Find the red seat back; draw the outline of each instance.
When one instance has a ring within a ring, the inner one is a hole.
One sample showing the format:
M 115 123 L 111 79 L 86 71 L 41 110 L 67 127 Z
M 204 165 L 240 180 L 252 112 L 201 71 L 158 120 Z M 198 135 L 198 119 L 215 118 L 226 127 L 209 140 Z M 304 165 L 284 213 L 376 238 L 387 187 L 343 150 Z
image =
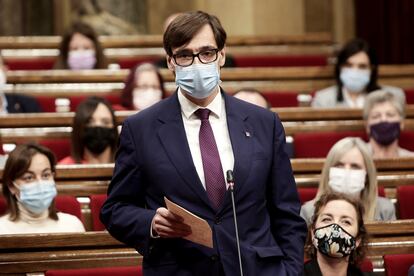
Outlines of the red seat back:
M 348 137 L 359 137 L 363 139 L 366 139 L 365 131 L 342 131 L 340 132 L 326 132 L 304 133 L 299 133 L 294 135 L 294 153 L 295 158 L 325 158 L 332 146 L 338 141 L 343 138 Z
M 81 208 L 80 204 L 74 196 L 64 195 L 58 195 L 55 199 L 56 209 L 61 212 L 67 213 L 73 215 L 77 217 L 82 221 Z M 4 197 L 0 197 L 0 216 L 6 213 L 7 209 L 7 205 L 6 200 Z
M 39 143 L 40 144 L 50 149 L 55 155 L 57 160 L 60 160 L 67 156 L 71 155 L 71 141 L 69 137 L 67 138 L 60 138 L 48 139 L 40 140 Z
M 55 58 L 51 58 L 43 57 L 35 58 L 31 57 L 33 58 L 12 59 L 6 59 L 5 63 L 8 67 L 9 70 L 46 70 L 53 69 L 54 64 L 55 62 Z
M 265 55 L 263 56 L 234 56 L 234 61 L 235 67 L 278 67 L 301 66 L 327 66 L 327 56 L 323 55 L 305 55 L 287 56 Z
M 142 271 L 142 267 L 137 265 L 132 267 L 117 267 L 97 268 L 77 269 L 55 270 L 50 270 L 46 271 L 45 276 L 76 276 L 74 275 L 81 276 L 141 276 L 143 275 Z
M 373 272 L 373 266 L 372 262 L 368 259 L 364 259 L 359 266 L 360 270 L 363 272 Z
M 100 218 L 99 214 L 103 204 L 107 198 L 107 194 L 102 194 L 100 195 L 91 195 L 90 198 L 90 207 L 91 211 L 92 221 L 93 230 L 96 231 L 101 231 L 105 230 L 105 227 L 100 220 Z
M 409 104 L 414 104 L 414 88 L 410 88 L 412 89 L 406 89 L 404 90 L 406 98 L 406 103 Z
M 407 149 L 411 151 L 414 151 L 414 131 L 410 131 L 404 130 L 403 132 L 402 130 L 399 140 L 399 144 L 402 148 Z
M 402 219 L 414 219 L 414 185 L 410 185 L 408 186 L 398 186 L 397 189 L 397 196 L 398 208 L 399 218 Z
M 414 254 L 400 254 L 396 255 L 385 255 L 383 256 L 384 262 L 384 266 L 386 271 L 386 275 L 389 276 L 398 276 L 407 275 L 408 273 L 409 268 L 414 264 Z
M 299 104 L 297 99 L 298 93 L 296 92 L 291 92 L 271 91 L 267 91 L 263 93 L 263 94 L 270 103 L 272 107 L 297 107 Z
M 316 187 L 311 187 L 307 188 L 298 188 L 299 197 L 302 205 L 304 203 L 313 199 L 314 199 L 317 193 L 318 188 Z
M 70 111 L 71 111 L 75 112 L 78 105 L 83 101 L 89 97 L 87 96 L 71 96 L 70 98 L 69 96 L 70 104 Z M 117 95 L 107 95 L 103 97 L 103 98 L 107 99 L 110 103 L 112 105 L 121 105 L 121 100 L 119 96 Z

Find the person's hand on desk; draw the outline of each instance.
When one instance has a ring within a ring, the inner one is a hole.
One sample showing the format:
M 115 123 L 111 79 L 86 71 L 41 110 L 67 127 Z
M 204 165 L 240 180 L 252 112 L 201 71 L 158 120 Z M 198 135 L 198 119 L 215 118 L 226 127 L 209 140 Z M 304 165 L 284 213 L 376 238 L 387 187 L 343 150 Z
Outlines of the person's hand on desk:
M 183 219 L 169 211 L 168 209 L 161 207 L 156 210 L 156 213 L 152 221 L 152 229 L 151 236 L 154 238 L 158 237 L 167 238 L 177 238 L 187 236 L 191 234 L 191 228 L 189 225 L 182 223 Z

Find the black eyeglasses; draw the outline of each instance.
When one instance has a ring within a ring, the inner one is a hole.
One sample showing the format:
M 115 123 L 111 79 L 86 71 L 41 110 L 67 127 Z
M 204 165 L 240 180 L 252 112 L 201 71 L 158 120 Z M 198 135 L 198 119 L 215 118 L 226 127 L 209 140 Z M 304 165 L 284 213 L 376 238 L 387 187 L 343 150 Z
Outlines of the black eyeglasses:
M 209 50 L 204 50 L 196 54 L 194 54 L 190 52 L 184 52 L 175 54 L 172 56 L 176 64 L 183 67 L 189 66 L 193 64 L 195 56 L 196 57 L 197 57 L 201 63 L 206 64 L 213 62 L 217 60 L 218 56 L 219 49 L 207 49 Z

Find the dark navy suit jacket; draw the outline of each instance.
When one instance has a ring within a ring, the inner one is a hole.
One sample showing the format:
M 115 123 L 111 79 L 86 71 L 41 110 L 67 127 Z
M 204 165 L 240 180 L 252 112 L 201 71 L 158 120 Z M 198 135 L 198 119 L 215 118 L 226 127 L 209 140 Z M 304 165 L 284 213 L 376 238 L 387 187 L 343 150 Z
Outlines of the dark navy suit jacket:
M 5 94 L 5 95 L 7 102 L 7 109 L 8 113 L 30 113 L 41 112 L 41 110 L 40 106 L 37 101 L 33 98 L 28 96 L 15 94 Z
M 206 193 L 201 183 L 193 163 L 182 120 L 177 93 L 161 102 L 126 119 L 123 125 L 113 178 L 108 190 L 108 198 L 101 211 L 101 219 L 111 234 L 119 240 L 137 249 L 143 256 L 144 275 L 215 275 L 214 264 L 220 261 L 226 275 L 239 275 L 239 269 L 230 194 L 227 192 L 222 208 L 216 213 L 210 204 Z M 224 94 L 229 132 L 234 155 L 235 197 L 243 263 L 244 275 L 301 275 L 303 267 L 303 253 L 306 230 L 305 222 L 299 215 L 300 205 L 289 159 L 284 151 L 285 135 L 280 121 L 276 114 Z M 164 205 L 164 196 L 176 203 L 208 221 L 213 231 L 214 250 L 182 239 L 151 239 L 150 234 L 150 226 L 156 209 Z

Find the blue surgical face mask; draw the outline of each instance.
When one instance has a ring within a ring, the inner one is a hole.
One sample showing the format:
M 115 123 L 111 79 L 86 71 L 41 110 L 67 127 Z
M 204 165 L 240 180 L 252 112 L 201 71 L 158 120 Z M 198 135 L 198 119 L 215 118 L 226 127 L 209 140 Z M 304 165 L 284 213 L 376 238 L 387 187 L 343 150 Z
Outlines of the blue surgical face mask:
M 359 93 L 363 91 L 364 91 L 370 80 L 371 71 L 367 69 L 344 68 L 343 68 L 342 67 L 340 74 L 340 78 L 342 82 L 344 87 L 346 88 L 348 92 L 353 93 Z
M 213 62 L 208 64 L 193 64 L 189 66 L 185 67 L 180 66 L 176 66 L 176 84 L 186 93 L 190 96 L 198 99 L 202 99 L 206 98 L 213 93 L 214 89 L 216 88 L 220 81 L 219 71 L 217 67 L 217 63 Z
M 43 181 L 32 182 L 34 183 L 20 185 L 20 192 L 19 201 L 25 208 L 31 212 L 36 214 L 40 214 L 44 212 L 50 205 L 57 194 L 55 183 L 53 180 L 41 180 Z

